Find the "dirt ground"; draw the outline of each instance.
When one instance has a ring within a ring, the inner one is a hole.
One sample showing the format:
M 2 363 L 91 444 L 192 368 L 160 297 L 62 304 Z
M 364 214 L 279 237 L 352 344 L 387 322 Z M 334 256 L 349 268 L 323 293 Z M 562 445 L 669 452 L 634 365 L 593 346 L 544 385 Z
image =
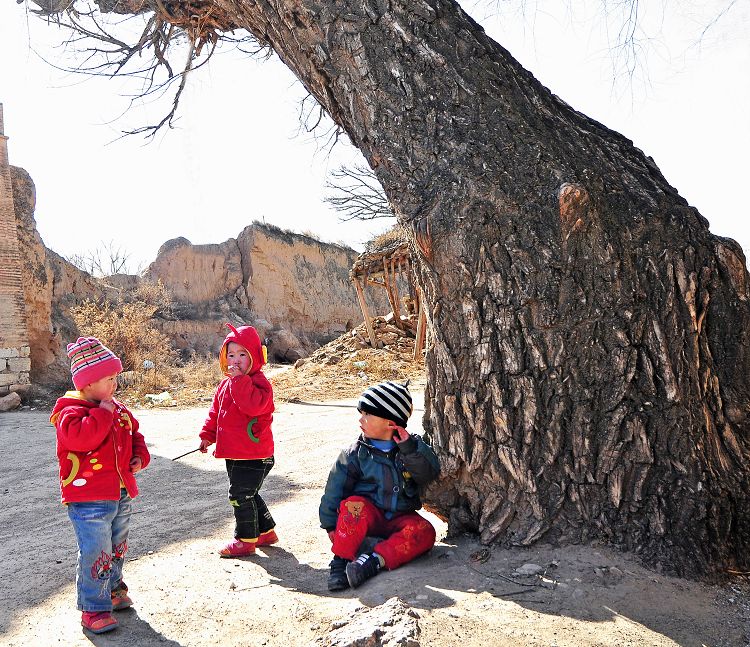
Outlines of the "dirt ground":
M 599 547 L 487 549 L 471 537 L 445 537 L 445 526 L 432 516 L 441 540 L 430 554 L 393 572 L 383 573 L 356 590 L 330 594 L 326 587 L 329 542 L 317 523 L 317 509 L 325 478 L 339 448 L 351 442 L 358 430 L 353 400 L 320 404 L 280 403 L 274 421 L 278 460 L 263 490 L 277 522 L 280 543 L 241 560 L 220 559 L 214 551 L 232 535 L 232 519 L 223 462 L 197 453 L 175 462 L 170 458 L 195 447 L 206 409 L 136 410 L 153 457 L 150 467 L 138 476 L 142 494 L 136 501 L 125 576 L 136 606 L 118 614 L 121 625 L 117 631 L 96 637 L 83 634 L 75 604 L 74 574 L 76 553 L 73 531 L 59 500 L 54 433 L 44 410 L 0 414 L 0 441 L 3 469 L 0 487 L 0 644 L 10 647 L 65 645 L 279 646 L 322 645 L 333 624 L 362 606 L 376 606 L 396 595 L 418 613 L 422 646 L 584 646 L 668 645 L 721 647 L 750 644 L 750 587 L 743 577 L 719 587 L 671 578 L 643 569 L 634 558 Z M 514 570 L 529 562 L 546 568 L 545 580 L 514 574 Z M 417 428 L 422 406 L 418 396 L 412 431 Z

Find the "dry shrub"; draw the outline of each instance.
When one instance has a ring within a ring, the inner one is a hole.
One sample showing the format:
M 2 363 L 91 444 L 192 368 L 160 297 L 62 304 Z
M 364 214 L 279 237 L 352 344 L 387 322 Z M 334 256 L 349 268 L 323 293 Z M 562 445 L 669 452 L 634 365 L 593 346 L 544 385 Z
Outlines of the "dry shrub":
M 81 335 L 97 337 L 122 360 L 124 370 L 135 374 L 131 384 L 120 391 L 121 395 L 136 397 L 143 394 L 168 390 L 173 382 L 177 358 L 177 354 L 169 338 L 156 327 L 153 317 L 171 310 L 172 297 L 161 283 L 142 283 L 135 291 L 112 300 L 105 299 L 101 301 L 87 300 L 71 308 L 70 313 Z M 144 369 L 146 359 L 154 363 L 153 368 Z
M 129 303 L 117 303 L 106 300 L 100 301 L 87 300 L 71 308 L 71 315 L 82 336 L 95 336 L 120 357 L 123 363 L 124 370 L 142 371 L 144 360 L 151 360 L 157 369 L 173 366 L 176 360 L 176 353 L 168 337 L 156 328 L 152 321 L 155 307 L 140 301 Z

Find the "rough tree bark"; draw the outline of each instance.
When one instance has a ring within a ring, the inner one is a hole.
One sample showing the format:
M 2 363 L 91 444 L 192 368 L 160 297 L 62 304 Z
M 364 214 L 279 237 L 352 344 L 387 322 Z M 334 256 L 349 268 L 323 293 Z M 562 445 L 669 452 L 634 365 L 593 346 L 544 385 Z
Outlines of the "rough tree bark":
M 625 138 L 572 109 L 542 86 L 451 0 L 211 0 L 191 7 L 208 7 L 219 30 L 242 27 L 273 48 L 360 149 L 375 170 L 401 222 L 409 228 L 432 332 L 425 423 L 443 465 L 443 477 L 430 491 L 432 506 L 449 518 L 450 530 L 480 532 L 482 541 L 526 545 L 540 539 L 564 542 L 604 541 L 641 554 L 650 563 L 672 572 L 692 574 L 750 567 L 749 440 L 748 275 L 740 246 L 710 234 L 707 221 L 669 185 L 653 162 Z M 154 0 L 121 0 L 101 5 L 103 11 L 140 12 L 158 8 Z M 188 3 L 163 0 L 157 4 L 176 16 Z

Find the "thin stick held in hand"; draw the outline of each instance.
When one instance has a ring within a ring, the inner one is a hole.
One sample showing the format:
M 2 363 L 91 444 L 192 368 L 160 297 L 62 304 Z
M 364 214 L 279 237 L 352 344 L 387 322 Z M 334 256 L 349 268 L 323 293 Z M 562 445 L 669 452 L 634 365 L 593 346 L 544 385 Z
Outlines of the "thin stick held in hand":
M 170 460 L 175 461 L 195 452 L 200 451 L 200 448 L 196 448 L 187 452 L 176 457 Z

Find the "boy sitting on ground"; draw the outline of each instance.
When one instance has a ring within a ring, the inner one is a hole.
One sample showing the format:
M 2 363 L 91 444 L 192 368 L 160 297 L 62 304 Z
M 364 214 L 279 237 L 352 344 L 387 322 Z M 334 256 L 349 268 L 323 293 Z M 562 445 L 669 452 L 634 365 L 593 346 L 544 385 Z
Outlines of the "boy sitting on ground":
M 419 494 L 420 488 L 438 476 L 440 467 L 434 452 L 419 436 L 409 434 L 405 428 L 413 409 L 407 383 L 383 382 L 365 389 L 358 402 L 361 434 L 355 443 L 341 452 L 329 475 L 319 510 L 321 526 L 328 532 L 334 556 L 331 562 L 327 589 L 334 591 L 357 587 L 384 568 L 392 570 L 430 550 L 435 542 L 436 534 L 432 524 L 416 512 L 422 506 Z M 371 551 L 357 556 L 358 549 L 368 535 L 382 538 Z

